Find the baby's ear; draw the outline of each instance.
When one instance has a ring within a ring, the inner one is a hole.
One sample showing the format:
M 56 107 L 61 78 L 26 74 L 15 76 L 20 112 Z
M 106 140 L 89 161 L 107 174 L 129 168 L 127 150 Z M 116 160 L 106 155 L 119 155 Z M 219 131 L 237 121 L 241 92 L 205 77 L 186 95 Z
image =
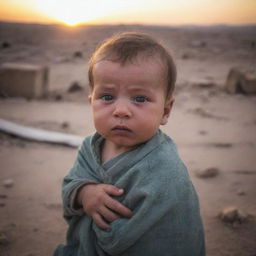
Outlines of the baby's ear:
M 168 121 L 168 119 L 172 109 L 174 101 L 174 97 L 172 95 L 171 97 L 167 99 L 165 103 L 163 116 L 161 121 L 161 125 L 165 125 Z
M 91 105 L 92 98 L 92 95 L 90 93 L 88 96 L 88 100 Z

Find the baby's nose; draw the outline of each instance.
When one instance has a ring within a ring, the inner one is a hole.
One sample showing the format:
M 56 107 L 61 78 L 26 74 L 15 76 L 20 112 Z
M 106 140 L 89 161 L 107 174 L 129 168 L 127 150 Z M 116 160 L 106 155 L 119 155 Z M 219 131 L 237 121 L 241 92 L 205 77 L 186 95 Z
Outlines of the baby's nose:
M 122 102 L 118 102 L 115 104 L 115 108 L 113 114 L 115 117 L 122 118 L 127 118 L 131 117 L 131 112 L 127 103 Z

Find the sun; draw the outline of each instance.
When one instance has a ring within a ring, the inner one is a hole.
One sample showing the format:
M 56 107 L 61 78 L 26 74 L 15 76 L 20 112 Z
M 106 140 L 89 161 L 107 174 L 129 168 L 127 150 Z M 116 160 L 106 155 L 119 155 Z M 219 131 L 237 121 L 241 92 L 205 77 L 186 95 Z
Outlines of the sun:
M 53 18 L 58 21 L 62 22 L 70 26 L 74 26 L 83 23 L 89 22 L 95 20 L 100 17 L 107 16 L 119 11 L 122 7 L 122 1 L 118 0 L 92 0 L 94 1 L 84 0 L 37 0 L 37 5 L 41 12 Z

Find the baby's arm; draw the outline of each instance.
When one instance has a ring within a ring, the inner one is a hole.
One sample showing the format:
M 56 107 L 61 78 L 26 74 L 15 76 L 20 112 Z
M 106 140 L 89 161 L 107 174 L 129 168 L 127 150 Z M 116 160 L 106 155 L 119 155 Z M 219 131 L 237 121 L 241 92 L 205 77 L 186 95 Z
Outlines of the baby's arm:
M 114 219 L 115 220 L 121 216 L 128 217 L 131 215 L 131 211 L 116 200 L 110 196 L 118 196 L 122 195 L 123 191 L 114 186 L 106 184 L 102 184 L 102 181 L 94 171 L 95 167 L 87 160 L 91 158 L 90 151 L 87 150 L 86 143 L 90 143 L 87 138 L 83 143 L 78 152 L 77 158 L 73 166 L 68 174 L 64 178 L 62 186 L 62 193 L 64 213 L 67 222 L 75 216 L 82 216 L 85 212 L 89 217 L 90 215 L 99 228 L 105 229 L 110 227 L 107 222 L 111 223 Z
M 130 218 L 132 215 L 132 211 L 119 202 L 110 196 L 120 196 L 124 193 L 123 189 L 120 189 L 115 186 L 107 184 L 89 184 L 84 186 L 78 191 L 77 196 L 77 203 L 83 207 L 85 213 L 90 216 L 98 227 L 105 230 L 110 229 L 110 223 L 117 219 L 121 217 Z

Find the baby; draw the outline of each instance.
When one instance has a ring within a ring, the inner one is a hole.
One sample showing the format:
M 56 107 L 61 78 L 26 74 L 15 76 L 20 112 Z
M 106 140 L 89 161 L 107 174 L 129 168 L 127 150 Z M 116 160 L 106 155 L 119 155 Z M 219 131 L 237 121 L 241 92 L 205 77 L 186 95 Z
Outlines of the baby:
M 132 256 L 198 256 L 205 255 L 204 236 L 197 195 L 192 184 L 185 166 L 178 155 L 175 145 L 171 138 L 162 132 L 159 127 L 166 124 L 174 101 L 173 94 L 176 77 L 176 69 L 170 53 L 159 43 L 149 35 L 138 33 L 124 33 L 113 37 L 102 43 L 94 53 L 89 63 L 89 79 L 91 91 L 89 98 L 92 109 L 96 133 L 85 139 L 79 150 L 76 161 L 63 183 L 63 194 L 64 216 L 69 225 L 66 245 L 60 245 L 55 252 L 54 256 L 98 256 L 109 255 Z

